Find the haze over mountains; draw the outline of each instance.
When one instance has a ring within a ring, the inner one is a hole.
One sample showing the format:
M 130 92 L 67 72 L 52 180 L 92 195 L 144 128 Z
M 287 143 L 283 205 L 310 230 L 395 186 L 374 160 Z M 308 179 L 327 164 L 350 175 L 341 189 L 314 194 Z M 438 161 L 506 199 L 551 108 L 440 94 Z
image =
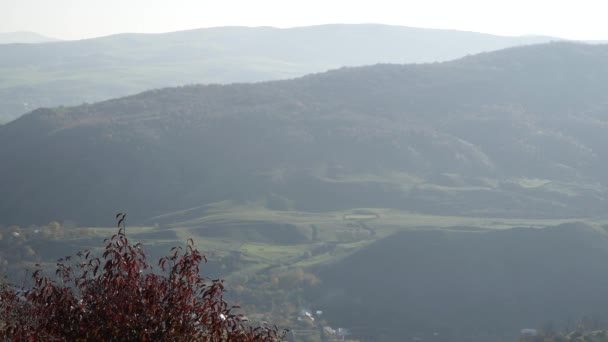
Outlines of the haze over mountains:
M 232 27 L 152 35 L 129 34 L 72 42 L 0 45 L 0 112 L 14 117 L 29 107 L 67 105 L 35 109 L 0 127 L 0 268 L 13 275 L 34 263 L 48 263 L 77 249 L 94 249 L 117 211 L 127 212 L 129 238 L 142 243 L 149 256 L 163 255 L 169 247 L 192 237 L 209 255 L 205 275 L 229 278 L 230 293 L 255 314 L 274 315 L 307 332 L 322 328 L 299 321 L 303 309 L 322 309 L 324 324 L 345 327 L 361 341 L 394 341 L 418 338 L 434 341 L 514 341 L 522 327 L 539 328 L 551 320 L 559 330 L 586 316 L 606 323 L 608 235 L 605 209 L 608 202 L 608 97 L 608 46 L 561 42 L 527 45 L 553 39 L 544 37 L 509 38 L 472 33 L 374 25 L 329 25 L 288 30 Z M 80 104 L 151 88 L 163 88 L 94 103 Z M 181 83 L 259 82 L 164 87 Z
M 432 214 L 517 217 L 575 217 L 604 214 L 608 168 L 605 131 L 608 109 L 604 86 L 608 81 L 608 47 L 568 43 L 555 43 L 502 50 L 444 63 L 420 65 L 381 65 L 342 69 L 291 80 L 249 84 L 194 86 L 157 90 L 115 100 L 70 108 L 40 109 L 0 128 L 0 160 L 10 161 L 0 170 L 1 192 L 12 194 L 10 201 L 1 202 L 0 215 L 6 223 L 31 223 L 70 218 L 81 223 L 99 223 L 119 207 L 126 210 L 139 222 L 163 213 L 225 200 L 248 201 L 278 196 L 286 207 L 306 211 L 326 211 L 362 207 L 390 207 Z
M 60 40 L 54 38 L 48 37 L 37 33 L 24 31 L 17 32 L 8 32 L 0 33 L 0 44 L 30 44 L 51 42 L 55 42 Z
M 162 34 L 123 34 L 101 38 L 30 45 L 0 45 L 0 74 L 4 75 L 0 87 L 0 121 L 8 121 L 38 107 L 52 107 L 62 105 L 74 105 L 133 94 L 148 89 L 189 84 L 245 82 L 290 78 L 341 67 L 383 63 L 422 63 L 449 60 L 471 54 L 514 46 L 546 42 L 557 38 L 535 36 L 507 37 L 469 32 L 365 24 L 361 25 L 328 25 L 288 29 L 232 27 L 211 28 Z

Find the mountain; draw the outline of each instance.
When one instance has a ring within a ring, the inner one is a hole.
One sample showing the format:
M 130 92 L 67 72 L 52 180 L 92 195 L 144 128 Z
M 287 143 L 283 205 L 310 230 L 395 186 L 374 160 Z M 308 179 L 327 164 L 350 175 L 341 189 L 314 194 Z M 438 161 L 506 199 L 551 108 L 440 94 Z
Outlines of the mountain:
M 53 38 L 41 35 L 33 32 L 20 31 L 18 32 L 12 32 L 0 33 L 0 44 L 30 44 L 51 42 L 58 41 L 58 39 Z
M 513 46 L 545 42 L 556 39 L 549 37 L 505 37 L 469 32 L 377 25 L 331 25 L 284 29 L 265 27 L 250 28 L 242 27 L 223 27 L 159 34 L 123 34 L 99 38 L 38 45 L 0 45 L 0 72 L 5 80 L 0 87 L 0 120 L 7 121 L 36 108 L 63 105 L 74 105 L 127 95 L 154 88 L 200 83 L 223 83 L 260 81 L 298 77 L 311 72 L 319 72 L 339 67 L 382 63 L 417 63 L 449 60 L 471 54 Z
M 118 208 L 129 212 L 131 222 L 147 222 L 157 215 L 225 200 L 240 202 L 264 200 L 271 209 L 322 212 L 355 208 L 393 208 L 430 214 L 495 217 L 582 217 L 605 214 L 608 174 L 607 141 L 608 105 L 603 87 L 608 81 L 608 46 L 567 43 L 551 43 L 481 54 L 443 63 L 408 65 L 381 65 L 341 69 L 291 80 L 246 84 L 189 86 L 149 91 L 133 96 L 86 105 L 36 110 L 0 128 L 0 193 L 9 195 L 0 204 L 0 223 L 45 223 L 54 219 L 69 219 L 88 224 L 104 223 Z
M 522 328 L 552 327 L 559 329 L 574 325 L 575 320 L 587 317 L 587 321 L 606 322 L 605 308 L 608 303 L 605 290 L 608 285 L 607 267 L 605 261 L 608 256 L 608 240 L 605 233 L 582 224 L 565 224 L 560 226 L 538 229 L 523 228 L 500 231 L 472 232 L 429 230 L 404 231 L 379 241 L 345 259 L 319 269 L 323 285 L 311 295 L 311 305 L 323 311 L 324 318 L 338 326 L 349 327 L 354 337 L 362 340 L 387 341 L 420 339 L 434 341 L 516 341 Z

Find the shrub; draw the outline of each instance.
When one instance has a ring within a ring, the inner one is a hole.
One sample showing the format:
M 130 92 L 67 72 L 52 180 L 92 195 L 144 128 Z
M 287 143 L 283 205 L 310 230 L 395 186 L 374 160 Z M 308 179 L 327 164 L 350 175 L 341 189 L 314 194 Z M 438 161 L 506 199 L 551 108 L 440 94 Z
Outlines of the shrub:
M 33 273 L 34 286 L 28 290 L 5 288 L 0 290 L 2 309 L 0 313 L 0 339 L 50 341 L 58 340 L 81 341 L 121 340 L 130 341 L 277 341 L 282 340 L 284 333 L 279 333 L 277 327 L 259 326 L 250 326 L 243 316 L 235 312 L 238 307 L 228 305 L 223 298 L 224 286 L 222 279 L 209 280 L 200 276 L 200 265 L 207 260 L 195 247 L 193 241 L 189 240 L 185 248 L 175 246 L 169 256 L 160 259 L 158 266 L 161 272 L 157 273 L 146 260 L 146 256 L 140 244 L 131 244 L 119 224 L 119 232 L 106 241 L 105 249 L 102 257 L 96 257 L 88 250 L 58 261 L 55 279 L 44 276 L 40 269 Z M 124 222 L 124 215 L 118 217 Z

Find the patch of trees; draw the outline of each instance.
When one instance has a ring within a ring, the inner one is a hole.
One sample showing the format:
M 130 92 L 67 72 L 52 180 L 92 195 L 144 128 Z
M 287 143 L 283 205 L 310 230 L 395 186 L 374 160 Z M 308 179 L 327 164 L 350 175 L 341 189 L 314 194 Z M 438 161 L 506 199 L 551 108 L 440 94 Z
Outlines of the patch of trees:
M 23 269 L 31 269 L 31 266 L 45 260 L 54 260 L 65 253 L 65 249 L 68 245 L 65 240 L 72 239 L 83 239 L 92 237 L 90 233 L 86 228 L 77 228 L 66 222 L 60 223 L 55 220 L 45 225 L 41 225 L 26 227 L 21 227 L 17 225 L 13 225 L 6 227 L 0 226 L 0 272 L 9 276 L 9 281 L 23 281 Z
M 576 330 L 562 333 L 541 333 L 535 336 L 522 336 L 519 340 L 519 342 L 577 342 L 581 341 L 594 342 L 608 342 L 608 331 L 602 330 L 589 330 L 578 328 Z

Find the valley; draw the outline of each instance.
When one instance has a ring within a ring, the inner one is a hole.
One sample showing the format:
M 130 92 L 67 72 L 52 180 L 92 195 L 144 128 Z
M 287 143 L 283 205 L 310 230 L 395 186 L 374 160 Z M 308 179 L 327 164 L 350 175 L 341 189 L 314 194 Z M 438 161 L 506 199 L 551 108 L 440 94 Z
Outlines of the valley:
M 440 63 L 386 64 L 341 68 L 291 79 L 247 83 L 188 85 L 158 89 L 97 102 L 35 109 L 0 127 L 0 194 L 0 264 L 11 283 L 28 286 L 28 275 L 37 263 L 49 271 L 57 259 L 80 250 L 100 251 L 104 239 L 117 232 L 113 219 L 118 211 L 126 213 L 125 236 L 140 243 L 154 262 L 190 239 L 209 259 L 202 272 L 211 279 L 226 278 L 229 299 L 240 305 L 254 323 L 275 322 L 300 334 L 297 340 L 318 341 L 348 331 L 351 338 L 368 341 L 423 340 L 440 341 L 514 341 L 523 328 L 558 327 L 572 332 L 583 318 L 605 327 L 608 243 L 606 135 L 608 108 L 604 89 L 608 81 L 608 46 L 566 42 L 555 42 L 482 53 Z M 19 71 L 12 81 L 35 84 Z M 95 79 L 85 71 L 83 79 Z
M 243 307 L 251 320 L 260 321 L 272 320 L 297 331 L 309 331 L 310 326 L 298 321 L 302 308 L 321 310 L 325 316 L 308 336 L 319 336 L 317 329 L 322 326 L 344 327 L 362 339 L 385 337 L 387 341 L 407 331 L 410 337 L 428 335 L 439 329 L 446 341 L 467 335 L 473 340 L 481 340 L 498 333 L 514 339 L 521 324 L 541 325 L 552 319 L 558 326 L 567 326 L 571 322 L 557 310 L 552 315 L 543 310 L 535 316 L 522 316 L 518 322 L 506 312 L 482 305 L 493 305 L 480 300 L 478 312 L 489 310 L 506 322 L 504 326 L 489 329 L 466 326 L 467 319 L 461 320 L 451 316 L 457 312 L 444 309 L 445 317 L 432 316 L 415 318 L 422 302 L 399 310 L 399 316 L 409 315 L 406 331 L 402 322 L 393 327 L 391 321 L 373 322 L 378 310 L 398 310 L 384 302 L 383 294 L 402 297 L 406 294 L 418 294 L 423 301 L 429 284 L 416 285 L 415 279 L 428 279 L 429 267 L 440 267 L 434 274 L 434 290 L 450 291 L 441 284 L 447 282 L 466 297 L 481 293 L 478 287 L 487 282 L 487 286 L 499 286 L 493 280 L 475 271 L 475 267 L 498 267 L 502 277 L 527 277 L 530 281 L 537 276 L 543 279 L 548 276 L 534 261 L 529 271 L 522 262 L 534 255 L 543 255 L 553 263 L 561 264 L 565 272 L 582 272 L 581 277 L 589 277 L 592 273 L 567 264 L 588 256 L 587 265 L 593 273 L 603 267 L 602 256 L 592 256 L 596 253 L 608 253 L 608 218 L 582 221 L 575 219 L 525 219 L 428 215 L 386 208 L 370 208 L 318 213 L 269 209 L 259 202 L 240 204 L 224 201 L 197 208 L 170 213 L 153 218 L 150 226 L 127 225 L 126 232 L 129 239 L 142 243 L 145 252 L 153 261 L 167 254 L 171 247 L 183 245 L 188 238 L 210 259 L 203 267 L 203 274 L 209 278 L 224 277 L 228 284 L 228 297 Z M 14 275 L 13 281 L 26 280 L 25 270 L 32 270 L 35 262 L 48 262 L 46 268 L 54 265 L 53 260 L 63 257 L 71 251 L 100 248 L 100 242 L 117 231 L 112 227 L 71 227 L 60 224 L 44 238 L 37 236 L 51 226 L 20 228 L 20 238 L 10 235 L 18 228 L 10 227 L 3 229 L 2 247 L 13 256 L 3 255 L 5 274 Z M 519 313 L 534 311 L 534 294 L 521 290 Z M 569 306 L 586 316 L 593 309 L 584 301 Z M 344 316 L 344 305 L 351 305 L 351 313 L 360 312 L 361 317 Z M 507 253 L 517 250 L 513 258 L 492 254 L 496 248 Z M 384 288 L 383 281 L 390 283 L 393 289 L 383 289 L 374 296 L 374 286 Z M 550 291 L 560 283 L 546 283 L 543 289 Z M 354 301 L 356 294 L 348 291 L 363 292 L 369 294 Z M 467 279 L 478 283 L 477 287 L 463 284 Z M 588 249 L 586 239 L 594 240 L 592 249 Z M 451 259 L 452 265 L 448 272 L 444 263 Z M 571 248 L 571 253 L 560 254 L 564 248 Z M 428 322 L 444 319 L 429 327 Z M 545 252 L 541 252 L 544 244 L 550 244 Z M 562 234 L 572 236 L 564 241 Z M 370 315 L 365 317 L 362 305 Z M 459 253 L 470 253 L 460 258 Z

